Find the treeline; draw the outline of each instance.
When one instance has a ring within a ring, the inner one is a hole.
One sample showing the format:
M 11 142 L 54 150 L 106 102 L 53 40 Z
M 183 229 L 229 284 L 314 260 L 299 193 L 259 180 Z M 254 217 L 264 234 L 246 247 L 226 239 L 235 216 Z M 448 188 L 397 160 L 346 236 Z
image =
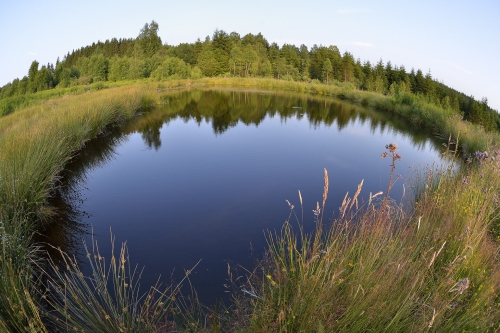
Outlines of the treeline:
M 40 65 L 37 61 L 33 61 L 26 76 L 21 79 L 16 79 L 0 88 L 0 99 L 32 93 L 57 87 L 67 87 L 75 85 L 85 85 L 95 82 L 129 80 L 148 78 L 156 80 L 225 76 L 248 77 L 265 77 L 288 80 L 330 84 L 334 82 L 343 82 L 355 89 L 370 91 L 392 96 L 399 95 L 403 92 L 421 96 L 434 105 L 460 113 L 465 120 L 483 125 L 486 130 L 500 130 L 500 115 L 489 107 L 486 97 L 480 101 L 453 89 L 433 79 L 430 72 L 424 74 L 420 69 L 408 71 L 403 65 L 395 66 L 389 60 L 386 64 L 381 60 L 373 64 L 368 61 L 363 62 L 348 52 L 341 53 L 336 46 L 315 45 L 310 49 L 304 45 L 297 46 L 285 44 L 281 47 L 275 43 L 270 43 L 260 33 L 256 35 L 249 33 L 242 37 L 236 31 L 229 34 L 221 30 L 216 30 L 211 37 L 207 36 L 204 41 L 198 40 L 193 43 L 182 43 L 176 46 L 164 45 L 158 35 L 159 24 L 153 21 L 141 29 L 137 39 L 113 39 L 95 43 L 67 54 L 61 62 L 58 58 L 55 64 Z

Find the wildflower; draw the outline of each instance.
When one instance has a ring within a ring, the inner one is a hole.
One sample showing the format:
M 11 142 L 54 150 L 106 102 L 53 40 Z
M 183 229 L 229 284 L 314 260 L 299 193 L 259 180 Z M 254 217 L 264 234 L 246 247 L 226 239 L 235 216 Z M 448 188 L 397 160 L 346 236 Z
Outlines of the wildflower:
M 450 289 L 450 292 L 455 291 L 459 293 L 461 295 L 465 290 L 469 288 L 469 285 L 470 281 L 468 277 L 467 278 L 459 280 L 458 281 L 453 288 Z
M 270 281 L 271 285 L 275 286 L 276 285 L 278 284 L 273 280 L 271 275 L 267 274 L 269 275 L 266 275 L 267 279 Z
M 467 278 L 459 280 L 449 291 L 450 292 L 455 292 L 455 290 L 458 294 L 462 294 L 465 290 L 469 288 L 470 279 L 467 276 Z
M 476 151 L 473 156 L 478 160 L 479 164 L 480 164 L 484 161 L 489 158 L 489 156 L 487 152 Z

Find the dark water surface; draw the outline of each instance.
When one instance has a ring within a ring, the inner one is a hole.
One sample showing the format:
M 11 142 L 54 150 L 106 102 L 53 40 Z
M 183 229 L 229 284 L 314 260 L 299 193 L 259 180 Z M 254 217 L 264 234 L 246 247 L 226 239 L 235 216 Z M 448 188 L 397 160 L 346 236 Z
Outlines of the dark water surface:
M 64 213 L 60 218 L 64 223 L 55 224 L 46 233 L 51 242 L 79 256 L 84 264 L 82 238 L 90 245 L 92 229 L 103 256 L 110 256 L 110 227 L 116 240 L 115 248 L 127 240 L 131 261 L 145 267 L 141 286 L 153 285 L 161 274 L 163 281 L 179 280 L 184 269 L 189 269 L 202 258 L 190 278 L 202 302 L 213 304 L 216 298 L 224 298 L 228 263 L 252 269 L 256 258 L 261 258 L 266 246 L 264 234 L 265 230 L 279 230 L 290 212 L 286 199 L 295 205 L 296 213 L 301 215 L 297 189 L 301 191 L 304 203 L 304 228 L 309 231 L 314 229 L 313 208 L 322 198 L 324 168 L 328 169 L 330 188 L 325 217 L 329 222 L 335 217 L 346 192 L 354 193 L 361 179 L 365 179 L 361 196 L 366 200 L 370 192 L 386 191 L 391 162 L 380 157 L 386 144 L 397 141 L 402 158 L 395 171 L 406 178 L 414 167 L 440 161 L 440 154 L 429 134 L 371 110 L 354 106 L 335 99 L 287 93 L 214 90 L 183 90 L 163 93 L 161 106 L 111 130 L 105 136 L 91 142 L 68 167 L 64 180 L 65 187 L 60 190 L 54 204 Z M 403 189 L 401 180 L 391 194 L 394 199 L 400 200 Z

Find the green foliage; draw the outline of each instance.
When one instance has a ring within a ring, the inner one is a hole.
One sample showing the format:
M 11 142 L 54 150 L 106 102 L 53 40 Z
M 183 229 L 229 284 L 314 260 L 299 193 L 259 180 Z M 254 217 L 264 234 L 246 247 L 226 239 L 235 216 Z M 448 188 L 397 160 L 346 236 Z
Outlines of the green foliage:
M 333 69 L 331 62 L 329 58 L 328 58 L 324 61 L 322 69 L 323 71 L 323 80 L 328 86 L 329 80 L 329 76 L 331 73 Z
M 173 56 L 177 57 L 181 59 L 188 64 L 193 65 L 191 66 L 196 65 L 197 57 L 197 53 L 196 55 L 194 44 L 184 43 L 180 43 L 177 47 L 173 48 Z
M 344 82 L 353 82 L 354 80 L 354 74 L 355 62 L 353 57 L 350 53 L 346 52 L 345 52 L 343 57 L 342 60 L 342 77 Z
M 36 92 L 36 75 L 37 77 L 39 63 L 36 60 L 31 63 L 28 74 L 28 92 L 32 93 Z
M 203 77 L 203 75 L 199 67 L 198 66 L 195 66 L 191 69 L 190 78 L 197 80 L 195 79 L 199 79 Z
M 117 57 L 113 57 L 111 60 L 110 64 L 110 68 L 108 77 L 110 81 L 116 81 L 125 80 L 129 78 L 130 60 L 126 57 L 121 58 Z
M 53 86 L 53 79 L 52 74 L 48 69 L 47 67 L 43 66 L 42 67 L 36 74 L 33 84 L 35 91 L 41 91 L 51 89 Z
M 185 79 L 189 77 L 190 68 L 184 61 L 178 58 L 172 57 L 173 58 L 167 58 L 151 75 L 152 80 L 176 79 Z
M 204 76 L 215 76 L 221 73 L 219 66 L 215 58 L 215 55 L 211 47 L 208 46 L 203 48 L 198 58 L 197 66 L 199 67 Z
M 108 77 L 109 60 L 105 58 L 102 54 L 95 54 L 90 57 L 88 65 L 88 72 L 89 76 L 93 78 L 93 81 L 106 81 Z
M 159 25 L 153 20 L 149 25 L 147 24 L 142 28 L 138 37 L 137 38 L 137 42 L 141 51 L 143 56 L 148 57 L 152 57 L 156 52 L 160 50 L 162 43 L 161 39 L 158 35 Z

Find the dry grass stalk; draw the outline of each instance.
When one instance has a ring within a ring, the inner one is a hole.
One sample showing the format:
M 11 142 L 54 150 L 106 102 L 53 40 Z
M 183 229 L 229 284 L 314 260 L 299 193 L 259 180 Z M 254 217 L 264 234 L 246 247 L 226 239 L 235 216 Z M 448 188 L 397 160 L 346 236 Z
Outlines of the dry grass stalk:
M 430 268 L 432 266 L 435 260 L 440 253 L 443 249 L 446 243 L 446 242 L 445 240 L 441 247 L 437 252 L 434 252 L 430 262 L 429 261 L 428 268 Z
M 371 192 L 370 191 L 370 195 L 368 204 L 369 206 L 372 202 L 372 200 L 378 196 L 383 194 L 383 191 L 380 191 L 375 194 L 373 196 Z
M 302 196 L 300 190 L 298 190 L 299 199 L 301 207 L 302 217 L 302 221 L 304 221 L 304 214 L 303 203 Z
M 362 180 L 360 184 L 358 186 L 357 190 L 354 195 L 350 206 L 349 209 L 352 209 L 353 205 L 356 204 L 356 210 L 360 209 L 359 208 L 358 206 L 358 202 L 357 198 L 361 191 L 363 184 L 364 180 Z
M 343 218 L 351 200 L 348 196 L 348 193 L 350 192 L 347 192 L 344 198 L 340 208 L 339 207 L 340 213 L 340 217 Z
M 431 328 L 432 328 L 433 325 L 436 317 L 437 315 L 435 308 L 433 308 L 433 315 L 430 322 L 429 323 L 428 327 Z
M 323 196 L 322 209 L 324 212 L 324 209 L 328 193 L 329 184 L 328 173 L 326 168 L 324 168 L 324 187 Z

